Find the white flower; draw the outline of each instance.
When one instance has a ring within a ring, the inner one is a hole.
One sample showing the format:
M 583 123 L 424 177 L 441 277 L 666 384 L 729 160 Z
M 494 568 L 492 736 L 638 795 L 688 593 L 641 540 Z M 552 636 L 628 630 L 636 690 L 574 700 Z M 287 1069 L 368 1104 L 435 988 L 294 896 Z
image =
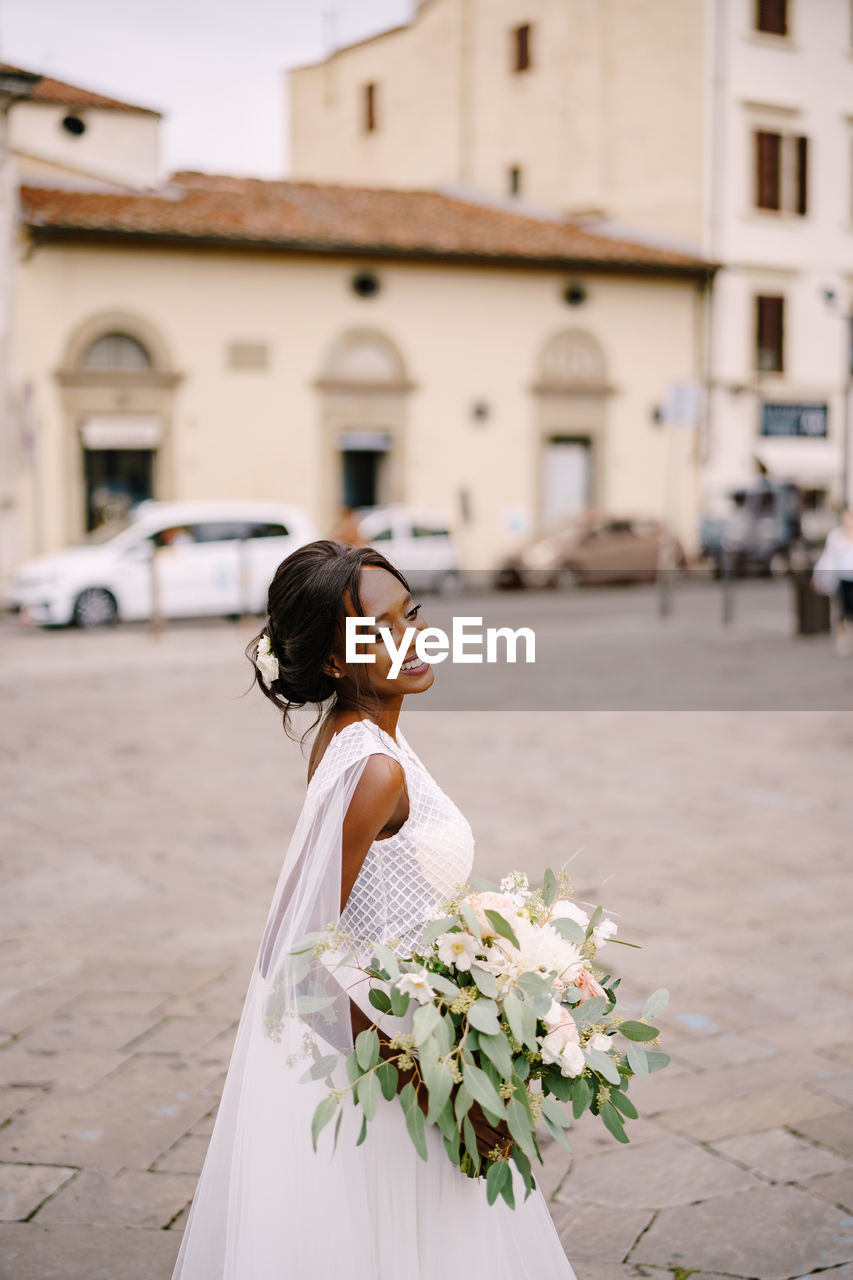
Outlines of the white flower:
M 579 1076 L 583 1071 L 586 1064 L 583 1052 L 580 1046 L 578 1029 L 569 1011 L 556 1002 L 552 1002 L 551 1007 L 542 1020 L 548 1030 L 545 1036 L 538 1037 L 543 1062 L 553 1064 L 559 1067 L 562 1075 L 569 1077 Z
M 264 634 L 259 641 L 256 652 L 255 664 L 261 675 L 263 682 L 270 689 L 272 685 L 279 677 L 280 669 L 278 660 L 272 650 L 269 634 Z
M 474 937 L 469 932 L 447 932 L 438 937 L 436 941 L 436 946 L 439 958 L 444 964 L 462 971 L 470 970 L 472 962 L 475 958 L 477 949 L 480 945 Z
M 423 1004 L 433 999 L 436 993 L 427 980 L 427 971 L 422 968 L 417 970 L 403 974 L 395 984 L 399 991 L 415 998 L 419 1004 Z
M 517 906 L 522 906 L 529 895 L 529 881 L 527 875 L 519 871 L 514 871 L 502 879 L 500 883 L 500 891 L 511 897 Z
M 585 930 L 589 923 L 589 916 L 583 909 L 573 902 L 567 899 L 560 899 L 554 903 L 551 909 L 551 920 L 568 918 L 576 922 Z
M 611 1038 L 605 1034 L 601 1033 L 595 1033 L 587 1040 L 586 1049 L 596 1050 L 606 1053 L 610 1051 L 613 1046 Z
M 555 975 L 554 984 L 560 991 L 575 982 L 584 962 L 580 947 L 563 939 L 550 924 L 540 925 L 520 916 L 514 916 L 511 924 L 519 942 L 519 949 L 502 937 L 495 938 L 482 965 L 496 977 L 501 994 L 510 989 L 522 973 L 531 972 L 545 978 Z
M 615 922 L 607 918 L 603 918 L 595 928 L 592 935 L 596 947 L 600 948 L 610 939 L 615 937 L 618 931 L 618 927 Z

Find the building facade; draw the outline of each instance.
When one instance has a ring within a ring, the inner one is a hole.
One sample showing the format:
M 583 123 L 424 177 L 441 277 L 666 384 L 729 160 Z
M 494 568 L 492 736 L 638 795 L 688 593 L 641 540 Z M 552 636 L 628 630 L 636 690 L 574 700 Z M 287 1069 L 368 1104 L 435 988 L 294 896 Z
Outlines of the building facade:
M 853 33 L 848 0 L 422 0 L 411 23 L 291 74 L 291 156 L 296 178 L 452 189 L 585 219 L 585 225 L 685 248 L 721 264 L 705 359 L 709 423 L 703 447 L 703 484 L 707 501 L 763 471 L 799 482 L 812 504 L 831 504 L 850 492 L 850 320 L 853 303 Z

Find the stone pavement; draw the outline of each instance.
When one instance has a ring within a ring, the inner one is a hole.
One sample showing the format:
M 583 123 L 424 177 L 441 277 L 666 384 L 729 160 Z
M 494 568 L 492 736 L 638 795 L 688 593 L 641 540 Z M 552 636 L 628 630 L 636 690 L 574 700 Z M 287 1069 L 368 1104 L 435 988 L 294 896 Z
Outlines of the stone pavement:
M 621 935 L 644 948 L 611 955 L 639 1000 L 659 984 L 671 987 L 672 1003 L 661 1024 L 674 1065 L 632 1092 L 642 1113 L 622 1148 L 589 1116 L 573 1132 L 574 1157 L 550 1146 L 541 1181 L 579 1280 L 853 1277 L 853 956 L 850 945 L 853 716 L 848 712 L 740 712 L 419 713 L 406 711 L 407 736 L 473 823 L 483 876 L 522 866 L 533 876 L 573 855 L 574 891 L 619 913 Z M 247 688 L 246 628 L 173 626 L 158 640 L 131 628 L 100 634 L 0 631 L 0 705 L 5 783 L 0 825 L 4 855 L 0 957 L 0 1277 L 18 1280 L 167 1280 L 208 1138 L 242 998 L 281 857 L 301 801 L 305 765 L 269 706 Z

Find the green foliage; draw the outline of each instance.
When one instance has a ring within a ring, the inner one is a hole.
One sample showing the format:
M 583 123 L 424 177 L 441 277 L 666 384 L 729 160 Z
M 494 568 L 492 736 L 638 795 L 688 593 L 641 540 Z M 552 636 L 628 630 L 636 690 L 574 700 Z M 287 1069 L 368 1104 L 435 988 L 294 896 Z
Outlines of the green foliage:
M 600 1110 L 601 1117 L 605 1125 L 614 1137 L 621 1143 L 627 1143 L 629 1140 L 623 1126 L 622 1120 L 611 1100 L 603 1104 Z
M 603 908 L 599 905 L 594 911 L 590 919 L 586 930 L 585 937 L 587 939 L 591 937 L 603 914 Z
M 425 1137 L 425 1118 L 418 1104 L 416 1091 L 412 1083 L 407 1083 L 399 1095 L 401 1105 L 404 1111 L 408 1131 L 417 1152 L 424 1161 L 428 1159 Z
M 585 932 L 581 925 L 576 921 L 566 918 L 562 918 L 552 921 L 553 928 L 559 933 L 561 937 L 568 941 L 579 945 L 583 943 L 585 939 Z
M 493 999 L 498 996 L 498 988 L 496 980 L 492 974 L 476 965 L 472 965 L 471 970 L 471 976 L 476 986 L 483 996 Z
M 382 1093 L 386 1101 L 392 1101 L 397 1091 L 399 1076 L 398 1067 L 392 1062 L 386 1061 L 379 1065 L 375 1073 L 380 1085 Z
M 487 1175 L 487 1200 L 490 1205 L 494 1203 L 500 1194 L 511 1208 L 515 1207 L 513 1194 L 511 1170 L 507 1161 L 503 1160 L 490 1165 Z
M 504 1012 L 515 1040 L 536 1051 L 538 1047 L 536 1036 L 536 1014 L 532 1007 L 515 992 L 510 992 L 504 1003 Z
M 322 1130 L 331 1119 L 337 1108 L 337 1100 L 333 1095 L 329 1095 L 318 1104 L 313 1114 L 311 1125 L 312 1146 L 315 1152 L 317 1151 L 317 1143 L 319 1135 Z
M 508 1039 L 503 1031 L 499 1030 L 497 1034 L 481 1034 L 479 1038 L 481 1052 L 494 1066 L 504 1080 L 509 1080 L 513 1073 L 513 1062 Z
M 381 1093 L 379 1080 L 375 1072 L 372 1071 L 362 1077 L 359 1083 L 359 1103 L 364 1114 L 366 1120 L 372 1120 L 376 1113 Z
M 589 1084 L 585 1078 L 582 1076 L 574 1080 L 572 1091 L 572 1108 L 574 1117 L 578 1119 L 589 1106 L 592 1094 Z
M 550 907 L 555 900 L 557 889 L 557 880 L 553 871 L 549 867 L 545 872 L 543 877 L 542 898 L 546 907 Z
M 460 914 L 464 920 L 467 928 L 479 941 L 482 941 L 482 933 L 476 916 L 473 910 L 466 901 L 460 902 Z
M 520 946 L 517 937 L 509 923 L 505 919 L 502 914 L 495 910 L 491 909 L 486 909 L 485 913 L 496 933 L 509 941 L 516 949 L 520 950 Z
M 641 1022 L 629 1020 L 621 1024 L 620 1029 L 621 1033 L 628 1039 L 634 1041 L 643 1042 L 655 1039 L 659 1034 L 659 1029 Z
M 663 1052 L 651 1050 L 646 1050 L 644 1055 L 646 1059 L 649 1072 L 654 1072 L 665 1068 L 671 1060 L 669 1055 Z
M 492 999 L 481 998 L 472 1005 L 468 1012 L 468 1022 L 481 1033 L 491 1036 L 497 1036 L 500 1032 L 500 1025 L 498 1015 L 498 1006 Z
M 416 1010 L 413 1020 L 413 1031 L 415 1043 L 418 1047 L 422 1046 L 431 1034 L 437 1029 L 441 1022 L 441 1015 L 435 1004 L 425 1003 Z
M 395 1017 L 403 1017 L 407 1011 L 410 1001 L 409 995 L 399 991 L 396 985 L 391 987 L 390 994 L 392 1013 Z
M 587 1049 L 584 1054 L 589 1066 L 609 1082 L 618 1086 L 621 1080 L 616 1064 L 609 1054 L 597 1050 Z
M 363 1072 L 369 1071 L 378 1063 L 380 1056 L 380 1043 L 378 1033 L 373 1027 L 360 1033 L 355 1040 L 355 1050 L 358 1063 Z
M 504 1105 L 494 1085 L 483 1070 L 473 1065 L 466 1064 L 463 1069 L 463 1077 L 464 1083 L 470 1095 L 480 1106 L 486 1114 L 488 1119 L 497 1123 L 504 1117 Z
M 387 1013 L 391 1011 L 392 1007 L 392 1003 L 390 997 L 384 990 L 377 988 L 371 988 L 368 998 L 371 1005 L 382 1013 Z
M 337 1064 L 338 1060 L 337 1055 L 332 1054 L 321 1057 L 315 1061 L 309 1071 L 302 1078 L 303 1083 L 304 1082 L 328 1078 Z
M 633 1103 L 621 1089 L 614 1089 L 611 1093 L 610 1102 L 626 1117 L 632 1119 L 638 1119 L 638 1112 Z
M 643 1019 L 653 1019 L 660 1015 L 666 1008 L 669 1000 L 669 993 L 667 989 L 662 988 L 655 991 L 647 1000 L 645 1004 L 641 1015 Z
M 629 1043 L 627 1051 L 627 1062 L 632 1072 L 639 1080 L 644 1081 L 648 1078 L 649 1072 L 649 1066 L 647 1054 L 637 1044 Z
M 356 1147 L 360 1146 L 365 1141 L 367 1133 L 367 1126 L 368 1118 L 366 1114 L 363 1117 L 359 1135 L 356 1142 Z
M 446 916 L 438 920 L 431 922 L 426 926 L 421 939 L 420 948 L 421 952 L 425 952 L 435 942 L 438 937 L 447 932 L 459 929 L 459 916 Z
M 376 943 L 373 947 L 374 954 L 376 958 L 386 971 L 391 981 L 394 981 L 400 977 L 400 971 L 398 961 L 393 951 L 388 947 L 383 944 Z

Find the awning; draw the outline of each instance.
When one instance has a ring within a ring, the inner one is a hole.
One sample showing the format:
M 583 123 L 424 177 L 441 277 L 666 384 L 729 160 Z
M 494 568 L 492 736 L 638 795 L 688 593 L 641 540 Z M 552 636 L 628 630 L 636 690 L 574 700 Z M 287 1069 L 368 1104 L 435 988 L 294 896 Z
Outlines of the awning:
M 88 449 L 109 450 L 154 449 L 160 444 L 163 433 L 163 421 L 158 415 L 131 414 L 93 414 L 84 419 L 81 425 L 81 435 L 83 446 Z
M 840 447 L 834 443 L 818 439 L 792 438 L 781 438 L 772 440 L 762 440 L 760 446 L 754 450 L 754 456 L 774 479 L 822 487 L 840 478 L 842 462 Z

